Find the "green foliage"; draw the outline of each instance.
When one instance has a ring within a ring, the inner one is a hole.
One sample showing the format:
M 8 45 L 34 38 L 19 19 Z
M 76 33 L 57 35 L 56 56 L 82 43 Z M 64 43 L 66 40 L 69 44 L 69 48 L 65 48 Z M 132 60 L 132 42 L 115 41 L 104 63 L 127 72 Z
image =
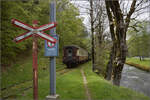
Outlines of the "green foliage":
M 143 28 L 138 29 L 140 30 L 139 31 L 135 31 L 130 29 L 128 32 L 128 33 L 130 37 L 130 38 L 127 43 L 128 43 L 128 52 L 129 56 L 141 56 L 146 57 L 150 56 L 150 35 L 148 31 L 147 33 L 147 27 L 149 24 L 149 22 L 144 22 L 139 25 Z
M 20 43 L 16 44 L 13 40 L 14 38 L 20 34 L 24 33 L 25 31 L 12 25 L 11 23 L 11 19 L 13 18 L 18 19 L 22 21 L 31 25 L 32 24 L 32 20 L 45 19 L 47 18 L 43 17 L 39 17 L 41 10 L 40 5 L 35 5 L 32 0 L 28 1 L 30 2 L 24 3 L 20 1 L 2 1 L 2 8 L 1 24 L 2 28 L 1 29 L 1 41 L 2 47 L 1 45 L 2 54 L 1 52 L 2 60 L 2 65 L 6 65 L 11 64 L 11 62 L 15 61 L 18 56 L 19 55 L 20 55 L 24 52 L 28 50 L 32 47 L 32 39 L 28 39 Z M 39 44 L 41 44 L 41 41 L 39 41 Z M 39 23 L 43 23 L 42 21 Z M 39 46 L 40 48 L 40 45 Z
M 7 66 L 11 64 L 16 61 L 19 56 L 20 55 L 24 55 L 23 51 L 24 52 L 28 52 L 32 47 L 32 38 L 28 39 L 17 44 L 13 41 L 14 38 L 20 34 L 25 32 L 25 31 L 12 25 L 11 23 L 11 19 L 14 18 L 22 21 L 31 25 L 33 20 L 37 20 L 40 22 L 37 24 L 41 25 L 45 24 L 49 22 L 49 9 L 50 11 L 49 5 L 49 1 L 44 1 L 40 0 L 38 4 L 34 4 L 34 0 L 30 0 L 25 2 L 19 1 L 2 1 L 1 3 L 2 7 L 1 26 L 2 26 L 1 31 L 1 40 L 2 47 L 1 45 L 2 67 Z M 86 35 L 87 34 L 84 30 L 84 26 L 82 22 L 82 18 L 79 18 L 79 12 L 77 8 L 67 0 L 62 0 L 64 1 L 57 1 L 57 24 L 58 22 L 57 29 L 57 33 L 59 36 L 60 41 L 59 42 L 60 50 L 60 54 L 61 56 L 63 46 L 66 45 L 71 45 L 73 44 L 81 46 L 85 48 L 89 47 L 85 44 L 87 44 L 89 40 Z M 38 39 L 38 48 L 43 47 L 44 41 L 43 39 Z M 47 33 L 49 34 L 48 30 Z
M 96 71 L 94 72 L 96 72 L 104 76 L 105 76 L 106 72 L 106 69 L 108 61 L 110 49 L 111 45 L 109 40 L 103 40 L 105 39 L 101 40 L 103 42 L 99 43 L 98 37 L 96 34 L 95 39 L 95 61 Z
M 62 50 L 62 47 L 65 45 L 73 45 L 71 44 L 82 46 L 80 47 L 84 47 L 86 48 L 85 40 L 86 41 L 87 41 L 89 40 L 85 38 L 86 36 L 84 31 L 84 27 L 82 21 L 82 19 L 77 16 L 79 16 L 79 12 L 77 8 L 74 7 L 71 3 L 67 3 L 67 1 L 66 0 L 62 0 L 65 2 L 58 2 L 57 11 L 57 20 L 58 24 L 57 29 L 57 34 L 59 34 L 60 44 L 60 50 Z

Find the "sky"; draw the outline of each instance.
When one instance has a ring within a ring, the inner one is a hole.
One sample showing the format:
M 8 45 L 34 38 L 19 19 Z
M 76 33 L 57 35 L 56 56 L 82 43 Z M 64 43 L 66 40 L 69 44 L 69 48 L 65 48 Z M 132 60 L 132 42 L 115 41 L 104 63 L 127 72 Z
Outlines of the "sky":
M 88 10 L 90 7 L 89 1 L 83 0 L 70 0 L 71 2 L 72 3 L 79 9 L 80 13 L 80 17 L 83 17 L 84 18 L 83 22 L 85 26 L 89 28 L 90 26 L 90 17 L 88 13 L 89 13 L 89 10 Z M 145 9 L 146 12 L 145 13 L 138 16 L 137 18 L 141 20 L 147 18 L 145 19 L 150 20 L 150 7 L 149 9 Z M 129 4 L 127 8 L 130 8 L 130 6 L 132 2 L 132 0 L 126 0 L 125 2 L 125 6 L 126 6 L 128 1 L 129 1 Z M 150 0 L 149 3 L 146 4 L 150 4 Z M 133 15 L 134 16 L 136 13 Z
M 90 21 L 90 17 L 89 13 L 90 5 L 89 1 L 83 0 L 70 0 L 71 2 L 72 3 L 78 8 L 80 13 L 80 17 L 84 18 L 83 22 L 85 26 L 86 27 L 88 32 L 91 33 L 90 24 L 91 26 Z M 146 19 L 146 20 L 150 21 L 150 6 L 149 9 L 145 9 L 144 11 L 146 12 L 137 16 L 137 19 L 140 20 Z M 124 0 L 124 4 L 126 8 L 127 6 L 127 12 L 129 12 L 132 1 L 133 0 L 125 0 Z M 147 25 L 147 32 L 150 33 L 150 23 L 148 27 Z M 109 26 L 106 30 L 107 33 L 109 30 Z M 127 38 L 126 39 L 128 40 L 130 38 L 127 34 Z M 135 13 L 131 16 L 134 16 L 138 13 Z M 148 4 L 147 2 L 147 5 L 150 5 L 150 0 Z M 120 6 L 123 7 L 123 6 L 124 5 Z M 129 1 L 129 5 L 128 2 L 128 1 Z M 143 11 L 142 9 L 141 11 Z M 128 3 L 128 6 L 127 5 Z
M 83 17 L 84 18 L 83 23 L 86 25 L 90 24 L 89 23 L 89 19 L 90 17 L 88 13 L 89 13 L 88 9 L 90 8 L 89 2 L 88 1 L 84 1 L 80 0 L 82 1 L 76 0 L 72 0 L 71 3 L 72 3 L 79 9 L 80 13 L 80 17 Z

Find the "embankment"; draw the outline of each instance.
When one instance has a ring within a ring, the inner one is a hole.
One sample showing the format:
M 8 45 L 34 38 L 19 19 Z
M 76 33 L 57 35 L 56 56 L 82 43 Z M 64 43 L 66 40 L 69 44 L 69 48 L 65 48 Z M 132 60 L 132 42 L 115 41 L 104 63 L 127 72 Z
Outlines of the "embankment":
M 128 62 L 127 60 L 126 64 L 133 66 L 144 71 L 150 72 L 150 67 L 143 65 L 137 64 L 133 62 Z

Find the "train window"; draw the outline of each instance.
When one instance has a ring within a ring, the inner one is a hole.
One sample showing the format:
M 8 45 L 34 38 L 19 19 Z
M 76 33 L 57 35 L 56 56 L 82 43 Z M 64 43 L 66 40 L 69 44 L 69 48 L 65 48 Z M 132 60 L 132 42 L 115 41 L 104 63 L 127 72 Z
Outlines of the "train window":
M 77 56 L 81 55 L 80 54 L 79 50 L 77 50 Z
M 67 52 L 68 50 L 67 54 L 68 52 L 68 56 L 72 56 L 72 49 L 68 49 Z

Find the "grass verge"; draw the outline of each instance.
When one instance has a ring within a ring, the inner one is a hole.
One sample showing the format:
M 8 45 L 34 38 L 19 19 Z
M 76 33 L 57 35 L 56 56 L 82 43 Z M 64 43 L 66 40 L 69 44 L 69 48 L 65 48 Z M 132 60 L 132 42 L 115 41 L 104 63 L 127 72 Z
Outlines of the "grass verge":
M 145 71 L 150 72 L 150 59 L 146 59 L 142 61 L 141 61 L 137 58 L 127 58 L 126 63 L 127 64 L 133 66 L 137 68 Z
M 72 69 L 74 70 L 70 71 L 69 72 L 62 75 L 60 75 L 57 71 L 56 75 L 57 74 L 56 81 L 56 85 L 57 87 L 56 86 L 57 91 L 56 91 L 59 96 L 60 100 L 73 100 L 71 99 L 78 100 L 86 100 L 84 87 L 83 85 L 82 76 L 80 72 L 80 68 L 76 68 L 78 69 Z M 43 78 L 39 79 L 39 100 L 44 100 L 49 93 L 49 75 Z M 30 90 L 17 94 L 17 95 L 15 99 L 16 100 L 32 100 L 33 96 L 32 95 L 33 90 L 32 89 L 28 89 Z
M 85 74 L 87 78 L 88 83 L 88 87 L 90 91 L 92 98 L 92 100 L 150 100 L 150 98 L 145 96 L 142 94 L 135 92 L 130 89 L 127 88 L 114 86 L 109 82 L 104 79 L 102 78 L 104 77 L 99 76 L 91 71 L 91 69 L 92 69 L 90 64 L 88 63 L 86 64 L 85 64 L 84 68 Z

